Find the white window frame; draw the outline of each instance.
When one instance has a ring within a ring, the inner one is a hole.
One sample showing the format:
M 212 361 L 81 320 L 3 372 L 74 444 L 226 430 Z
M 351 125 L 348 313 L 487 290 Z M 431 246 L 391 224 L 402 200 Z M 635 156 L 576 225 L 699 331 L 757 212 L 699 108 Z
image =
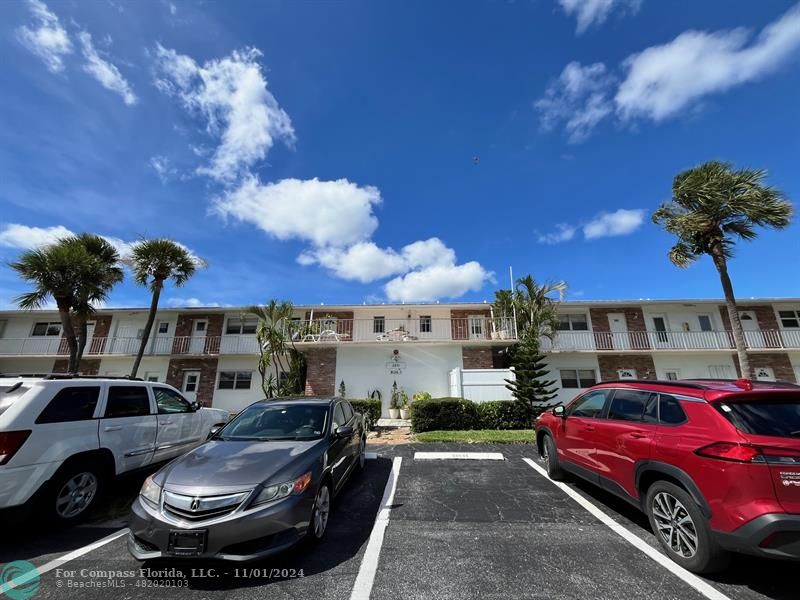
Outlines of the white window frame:
M 30 337 L 58 337 L 62 335 L 63 331 L 61 322 L 45 321 L 37 321 L 32 325 L 31 330 Z M 45 324 L 45 334 L 35 334 L 34 331 L 37 325 L 41 324 Z M 52 326 L 56 326 L 58 329 L 58 333 L 54 334 L 48 334 L 47 332 Z
M 680 369 L 668 368 L 663 370 L 664 375 L 664 379 L 668 381 L 675 381 L 680 380 Z M 676 378 L 672 379 L 669 376 L 670 374 L 674 374 Z
M 255 335 L 258 327 L 258 317 L 252 316 L 254 317 L 228 317 L 226 320 L 225 335 Z M 253 332 L 244 333 L 245 325 L 249 323 L 249 324 L 254 324 Z M 231 323 L 238 321 L 238 331 L 232 332 L 230 331 Z
M 386 333 L 386 321 L 385 316 L 381 315 L 374 315 L 373 318 L 373 334 L 382 334 Z M 377 325 L 380 324 L 380 327 Z
M 433 330 L 433 320 L 432 315 L 419 315 L 419 334 L 431 334 Z
M 781 329 L 793 330 L 800 329 L 800 309 L 777 309 L 777 320 L 780 325 Z M 791 317 L 782 317 L 781 314 L 783 312 L 790 312 L 794 314 L 793 319 L 798 322 L 798 326 L 785 326 L 782 319 L 786 318 L 788 319 Z
M 159 382 L 160 380 L 161 374 L 160 372 L 150 371 L 145 371 L 143 379 L 146 381 Z M 153 379 L 151 378 L 156 377 Z
M 168 334 L 169 332 L 169 322 L 167 321 L 159 321 L 157 324 L 156 333 L 160 335 Z M 165 331 L 161 331 L 162 327 L 163 326 L 165 327 Z
M 558 331 L 576 331 L 581 332 L 590 330 L 590 326 L 589 315 L 586 313 L 574 312 L 572 313 L 561 313 L 558 315 L 559 321 L 559 327 L 562 318 L 566 318 L 569 326 L 567 329 L 558 329 Z M 573 317 L 583 317 L 586 324 L 586 329 L 575 329 L 573 325 Z
M 588 389 L 599 382 L 597 370 L 593 368 L 582 367 L 567 367 L 565 368 L 559 368 L 559 381 L 562 389 Z M 574 378 L 577 383 L 577 387 L 567 387 L 563 385 L 562 371 L 573 371 L 575 376 Z M 580 374 L 581 371 L 590 371 L 593 373 L 594 383 L 588 386 L 582 386 Z
M 623 380 L 629 379 L 634 380 L 638 379 L 638 374 L 636 369 L 619 369 L 617 371 L 618 379 Z

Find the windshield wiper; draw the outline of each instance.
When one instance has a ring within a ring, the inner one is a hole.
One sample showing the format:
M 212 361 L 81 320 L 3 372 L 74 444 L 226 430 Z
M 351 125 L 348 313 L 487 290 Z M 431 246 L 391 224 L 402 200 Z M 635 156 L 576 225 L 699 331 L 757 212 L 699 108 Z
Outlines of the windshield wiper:
M 262 441 L 279 441 L 296 440 L 298 436 L 281 436 L 277 437 L 262 437 L 256 438 L 257 440 Z

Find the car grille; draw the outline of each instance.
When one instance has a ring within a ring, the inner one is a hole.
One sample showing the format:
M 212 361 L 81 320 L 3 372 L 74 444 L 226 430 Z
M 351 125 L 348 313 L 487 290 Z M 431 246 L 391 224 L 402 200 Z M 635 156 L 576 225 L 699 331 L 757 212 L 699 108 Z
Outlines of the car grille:
M 184 521 L 193 522 L 203 521 L 221 517 L 231 513 L 240 507 L 249 494 L 249 491 L 219 496 L 191 496 L 165 491 L 164 493 L 162 509 L 164 514 Z

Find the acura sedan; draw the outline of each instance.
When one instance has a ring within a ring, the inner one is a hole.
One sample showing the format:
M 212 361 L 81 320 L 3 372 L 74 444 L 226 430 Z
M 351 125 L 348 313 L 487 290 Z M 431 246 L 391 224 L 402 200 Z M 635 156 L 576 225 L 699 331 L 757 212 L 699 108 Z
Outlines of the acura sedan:
M 258 559 L 284 550 L 306 536 L 319 541 L 326 532 L 332 499 L 353 472 L 364 467 L 366 435 L 362 416 L 344 399 L 305 399 L 265 400 L 254 403 L 212 436 L 208 442 L 169 464 L 146 480 L 132 509 L 128 549 L 136 559 L 145 560 L 163 557 L 195 557 L 242 561 Z

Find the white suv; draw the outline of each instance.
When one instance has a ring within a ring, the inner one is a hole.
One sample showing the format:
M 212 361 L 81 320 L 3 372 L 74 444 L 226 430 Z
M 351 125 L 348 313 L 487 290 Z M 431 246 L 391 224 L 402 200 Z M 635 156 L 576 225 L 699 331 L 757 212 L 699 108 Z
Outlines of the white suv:
M 171 459 L 188 451 L 205 441 L 212 429 L 227 422 L 229 414 L 222 410 L 198 407 L 184 398 L 177 390 L 166 384 L 118 378 L 53 375 L 43 378 L 20 378 L 0 377 L 0 509 L 40 500 L 47 515 L 61 522 L 75 521 L 86 514 L 99 498 L 104 487 L 117 475 Z

